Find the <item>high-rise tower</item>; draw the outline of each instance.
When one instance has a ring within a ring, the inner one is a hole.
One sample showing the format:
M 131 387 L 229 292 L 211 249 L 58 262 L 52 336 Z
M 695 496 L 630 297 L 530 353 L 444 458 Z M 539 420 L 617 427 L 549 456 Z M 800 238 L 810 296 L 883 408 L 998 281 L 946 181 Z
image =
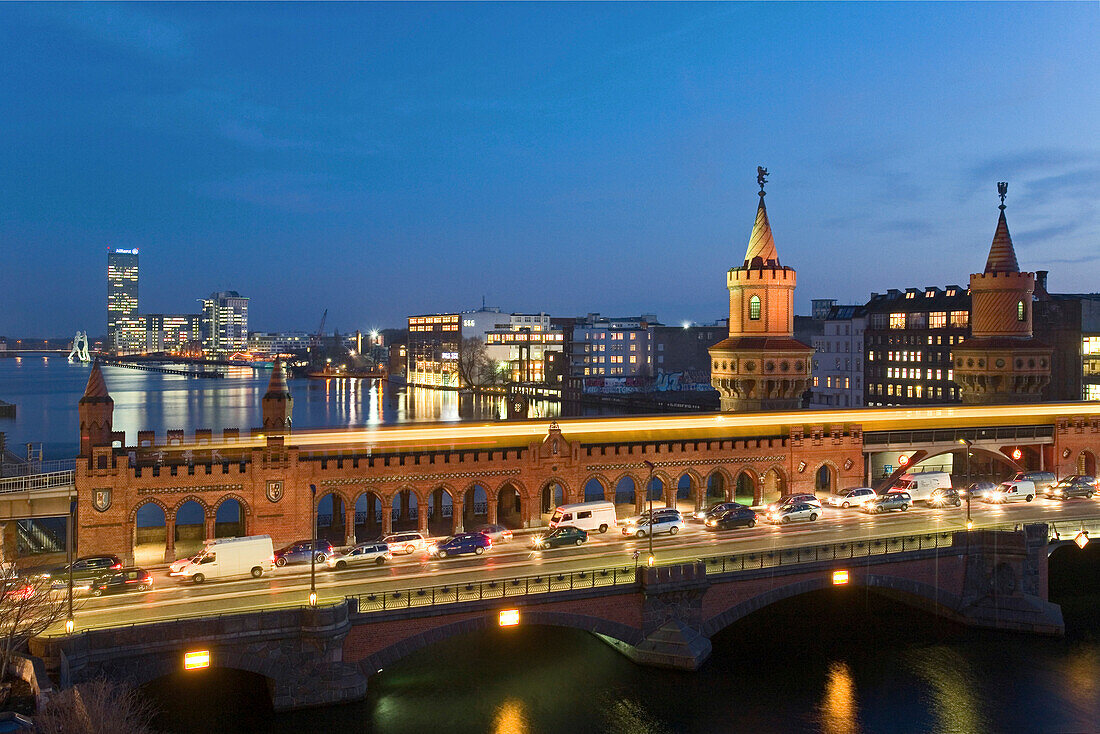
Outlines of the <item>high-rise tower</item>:
M 113 400 L 110 396 L 97 360 L 92 366 L 85 392 L 78 403 L 78 410 L 80 437 L 80 456 L 90 458 L 92 446 L 110 446 L 112 442 Z
M 138 248 L 132 249 L 113 249 L 108 251 L 107 274 L 107 348 L 116 350 L 121 349 L 140 348 L 141 344 L 132 345 L 128 342 L 136 340 L 144 341 L 144 334 L 138 334 Z
M 970 276 L 971 314 L 971 336 L 953 350 L 954 380 L 960 387 L 962 402 L 972 404 L 980 403 L 993 404 L 1036 402 L 1040 400 L 1042 388 L 1050 381 L 1052 348 L 1033 339 L 1032 312 L 1035 273 L 1020 272 L 1006 219 L 1004 199 L 1007 194 L 1007 182 L 999 182 L 998 191 L 1001 199 L 999 219 L 984 271 Z
M 796 271 L 780 264 L 764 202 L 767 169 L 760 167 L 758 171 L 759 202 L 755 221 L 743 264 L 728 271 L 727 284 L 730 296 L 729 337 L 710 348 L 712 384 L 720 393 L 722 411 L 746 411 L 796 409 L 800 407 L 801 395 L 809 386 L 813 348 L 793 339 L 793 292 L 796 285 Z

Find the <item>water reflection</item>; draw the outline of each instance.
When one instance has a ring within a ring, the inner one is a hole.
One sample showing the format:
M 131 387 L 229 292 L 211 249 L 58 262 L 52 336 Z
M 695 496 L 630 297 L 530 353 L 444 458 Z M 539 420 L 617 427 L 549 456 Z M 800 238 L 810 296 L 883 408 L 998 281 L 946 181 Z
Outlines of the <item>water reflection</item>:
M 528 734 L 530 730 L 528 722 L 524 712 L 523 702 L 515 699 L 506 699 L 498 708 L 495 713 L 492 728 L 493 734 Z
M 825 689 L 819 708 L 821 729 L 826 734 L 851 734 L 859 731 L 858 710 L 852 673 L 847 661 L 840 660 L 830 663 L 827 674 Z
M 606 707 L 607 725 L 605 731 L 612 732 L 616 734 L 665 734 L 670 730 L 654 717 L 653 711 L 654 707 L 640 701 L 632 695 L 625 695 L 612 698 Z
M 941 645 L 912 651 L 907 656 L 909 665 L 920 679 L 927 684 L 933 703 L 929 710 L 936 719 L 935 732 L 973 732 L 988 731 L 990 727 L 981 710 L 981 702 L 976 693 L 980 688 L 975 674 L 966 658 L 956 650 Z

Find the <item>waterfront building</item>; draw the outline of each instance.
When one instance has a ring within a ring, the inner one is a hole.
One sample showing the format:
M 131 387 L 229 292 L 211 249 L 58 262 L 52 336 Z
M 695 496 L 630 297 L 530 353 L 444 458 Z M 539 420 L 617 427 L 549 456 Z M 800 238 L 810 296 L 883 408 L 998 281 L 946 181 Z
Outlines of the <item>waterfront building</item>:
M 107 333 L 108 345 L 111 350 L 129 351 L 141 351 L 144 346 L 144 334 L 137 323 L 139 304 L 139 273 L 138 260 L 139 252 L 138 248 L 126 249 L 115 248 L 107 251 Z
M 954 379 L 952 351 L 970 335 L 970 298 L 965 287 L 948 285 L 943 288 L 932 286 L 922 288 L 892 289 L 883 294 L 873 293 L 864 308 L 866 320 L 863 343 L 864 377 L 865 389 L 863 398 L 866 405 L 875 406 L 942 404 L 960 402 L 960 390 Z
M 459 372 L 459 359 L 464 339 L 476 339 L 484 343 L 490 330 L 510 328 L 510 315 L 501 313 L 499 308 L 485 306 L 475 311 L 427 314 L 408 317 L 407 361 L 406 378 L 409 385 L 462 388 Z
M 510 314 L 506 325 L 502 325 L 488 331 L 485 336 L 486 351 L 489 358 L 497 365 L 504 379 L 509 382 L 542 383 L 546 381 L 547 370 L 546 366 L 552 352 L 562 352 L 564 345 L 564 332 L 562 328 L 553 325 L 551 317 L 544 313 L 534 314 Z
M 1006 219 L 1004 199 L 1007 193 L 1007 182 L 997 184 L 1001 200 L 999 218 L 984 270 L 970 276 L 971 312 L 971 336 L 954 348 L 954 380 L 958 383 L 963 403 L 991 403 L 996 404 L 1038 402 L 1051 377 L 1051 347 L 1033 338 L 1033 296 L 1035 289 L 1035 272 L 1020 272 Z
M 728 337 L 710 348 L 712 384 L 721 396 L 721 408 L 725 411 L 746 411 L 792 409 L 800 407 L 803 393 L 809 388 L 813 348 L 794 338 L 793 292 L 796 286 L 796 271 L 780 263 L 764 201 L 767 169 L 758 168 L 759 201 L 755 221 L 743 263 L 727 272 L 727 285 L 730 295 L 730 308 Z
M 250 332 L 248 340 L 248 349 L 253 352 L 264 354 L 291 353 L 307 351 L 316 337 L 303 331 L 291 331 L 289 332 Z
M 195 341 L 201 341 L 201 314 L 145 314 L 140 317 L 145 329 L 145 351 L 149 353 L 158 353 L 179 354 L 187 351 Z
M 714 389 L 710 381 L 710 361 L 709 348 L 723 339 L 729 333 L 726 319 L 712 324 L 674 326 L 670 325 L 655 325 L 652 330 L 653 335 L 655 367 L 655 389 L 660 392 L 669 391 L 689 391 L 710 392 Z
M 203 349 L 209 355 L 231 354 L 238 351 L 246 350 L 248 345 L 248 297 L 244 297 L 235 291 L 222 291 L 211 294 L 207 299 L 202 299 L 203 309 L 202 315 Z
M 863 380 L 864 376 L 864 334 L 866 327 L 866 308 L 862 305 L 835 305 L 835 301 L 830 301 L 830 306 L 824 311 L 815 310 L 815 316 L 820 314 L 823 325 L 823 334 L 813 338 L 814 351 L 812 373 L 811 406 L 859 407 L 864 404 Z
M 654 342 L 653 330 L 659 323 L 655 314 L 644 314 L 623 318 L 604 317 L 597 313 L 590 313 L 585 317 L 576 319 L 572 327 L 570 362 L 570 377 L 583 379 L 583 390 L 587 393 L 621 393 L 642 392 L 651 388 L 655 373 L 653 364 Z

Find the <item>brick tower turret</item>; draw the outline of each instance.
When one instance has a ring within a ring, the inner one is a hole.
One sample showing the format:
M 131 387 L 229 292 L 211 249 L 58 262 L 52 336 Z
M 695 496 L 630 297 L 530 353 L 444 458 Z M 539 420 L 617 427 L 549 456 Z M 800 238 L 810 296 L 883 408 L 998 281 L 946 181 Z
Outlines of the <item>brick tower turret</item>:
M 292 419 L 293 400 L 285 378 L 285 369 L 281 358 L 277 358 L 274 364 L 268 388 L 262 399 L 262 424 L 264 431 L 269 433 L 290 432 Z
M 1006 182 L 999 182 L 998 187 L 1001 200 L 999 219 L 984 271 L 970 276 L 971 312 L 971 336 L 953 351 L 954 380 L 960 387 L 962 402 L 970 404 L 1001 404 L 1035 402 L 1040 400 L 1042 390 L 1050 380 L 1052 348 L 1033 339 L 1032 310 L 1035 273 L 1020 272 L 1005 215 Z
M 91 447 L 96 446 L 110 446 L 112 442 L 113 400 L 110 396 L 98 362 L 97 360 L 92 366 L 85 392 L 78 404 L 78 410 L 80 434 L 80 457 L 91 457 Z
M 780 264 L 764 202 L 767 169 L 758 168 L 759 202 L 755 221 L 743 264 L 728 271 L 727 284 L 730 296 L 729 337 L 710 348 L 712 384 L 720 393 L 722 411 L 790 410 L 799 408 L 802 393 L 809 387 L 812 348 L 793 339 L 793 292 L 796 285 L 796 271 Z

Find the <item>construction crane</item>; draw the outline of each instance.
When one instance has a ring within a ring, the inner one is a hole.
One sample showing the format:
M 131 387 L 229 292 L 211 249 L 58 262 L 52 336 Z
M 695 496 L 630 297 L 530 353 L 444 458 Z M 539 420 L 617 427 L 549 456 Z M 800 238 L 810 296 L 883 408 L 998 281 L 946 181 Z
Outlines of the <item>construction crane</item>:
M 319 347 L 323 345 L 323 340 L 324 328 L 327 317 L 327 313 L 328 309 L 326 308 L 323 313 L 318 329 L 312 340 L 311 346 L 315 347 Z

